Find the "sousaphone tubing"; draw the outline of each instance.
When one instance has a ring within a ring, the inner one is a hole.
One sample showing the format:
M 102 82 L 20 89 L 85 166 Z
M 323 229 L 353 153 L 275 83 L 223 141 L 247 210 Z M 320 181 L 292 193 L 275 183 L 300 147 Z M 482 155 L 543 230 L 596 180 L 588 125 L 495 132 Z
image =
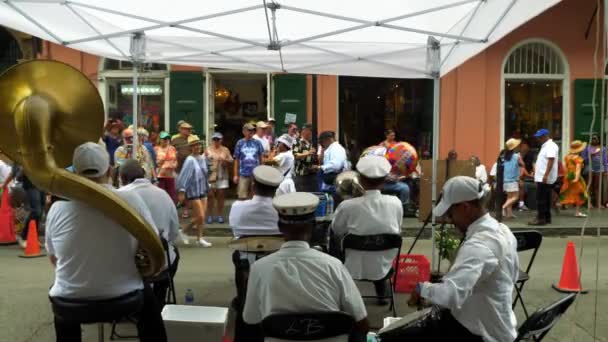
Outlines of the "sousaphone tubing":
M 66 171 L 66 167 L 72 164 L 72 156 L 75 148 L 84 142 L 97 142 L 102 134 L 104 115 L 103 104 L 95 86 L 78 70 L 61 62 L 46 60 L 32 60 L 13 66 L 0 75 L 0 149 L 11 159 L 22 166 L 26 175 L 38 188 L 63 198 L 85 202 L 96 208 L 129 231 L 138 241 L 148 259 L 140 270 L 144 276 L 156 274 L 164 264 L 164 253 L 160 240 L 152 228 L 123 200 L 106 188 L 89 180 Z

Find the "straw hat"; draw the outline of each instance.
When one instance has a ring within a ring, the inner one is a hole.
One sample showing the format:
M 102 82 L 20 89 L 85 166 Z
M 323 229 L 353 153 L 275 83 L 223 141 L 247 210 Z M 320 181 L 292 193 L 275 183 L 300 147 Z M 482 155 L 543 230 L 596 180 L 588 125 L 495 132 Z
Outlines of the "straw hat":
M 581 152 L 586 148 L 587 144 L 586 142 L 583 142 L 579 140 L 575 140 L 571 142 L 570 146 L 569 153 L 577 154 Z
M 510 138 L 510 139 L 506 141 L 505 145 L 508 151 L 509 149 L 509 151 L 513 150 L 519 146 L 521 142 L 521 139 Z
M 187 140 L 188 145 L 193 146 L 191 145 L 199 144 L 203 145 L 203 141 L 196 135 L 190 135 Z

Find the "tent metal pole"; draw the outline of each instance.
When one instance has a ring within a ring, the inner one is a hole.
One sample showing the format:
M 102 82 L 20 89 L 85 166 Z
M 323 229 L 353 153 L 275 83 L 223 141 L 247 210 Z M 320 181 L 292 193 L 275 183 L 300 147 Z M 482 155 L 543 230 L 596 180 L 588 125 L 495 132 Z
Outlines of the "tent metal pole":
M 467 30 L 473 19 L 478 12 L 479 9 L 483 3 L 484 2 L 480 1 L 475 8 L 460 33 L 460 35 L 464 34 L 466 30 Z M 456 44 L 453 44 L 446 55 L 443 57 L 443 61 L 441 63 L 442 66 L 447 60 L 456 47 L 460 42 L 461 41 L 457 41 Z
M 435 37 L 429 37 L 427 45 L 427 58 L 428 68 L 433 76 L 433 123 L 432 166 L 432 186 L 431 188 L 432 210 L 436 207 L 438 190 L 437 188 L 438 168 L 440 134 L 440 127 L 439 123 L 440 115 L 440 65 L 441 61 L 440 50 L 440 43 Z M 432 245 L 431 266 L 431 272 L 435 261 L 435 239 L 436 217 L 431 211 L 431 241 Z
M 76 16 L 98 35 L 102 35 L 102 33 L 86 19 L 68 3 L 64 5 Z M 108 45 L 109 45 L 119 53 L 123 58 L 127 59 L 129 58 L 126 54 L 107 38 L 104 38 L 104 39 Z
M 18 7 L 13 3 L 9 0 L 5 0 L 6 4 L 25 18 L 32 23 L 42 30 L 54 39 L 57 43 L 62 44 L 64 41 L 61 39 L 47 28 L 29 15 L 24 11 Z
M 487 42 L 490 37 L 496 29 L 504 19 L 515 4 L 518 0 L 511 0 L 511 1 L 504 11 L 489 31 L 484 40 L 484 42 Z
M 133 115 L 132 113 L 133 119 L 133 149 L 132 158 L 137 160 L 138 143 L 139 145 L 138 134 L 138 111 L 139 113 L 138 104 L 138 67 L 139 63 L 134 60 L 133 63 L 133 69 L 132 67 L 133 73 L 132 77 L 133 83 L 133 93 L 132 97 Z

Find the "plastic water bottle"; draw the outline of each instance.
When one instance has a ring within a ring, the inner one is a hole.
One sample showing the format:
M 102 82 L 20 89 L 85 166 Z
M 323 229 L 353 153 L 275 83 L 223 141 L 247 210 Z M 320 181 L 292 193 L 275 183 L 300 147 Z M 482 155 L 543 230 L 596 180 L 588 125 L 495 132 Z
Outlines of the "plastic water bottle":
M 326 215 L 329 219 L 330 218 L 334 211 L 334 200 L 332 195 L 328 193 L 327 198 L 327 204 Z
M 194 303 L 194 295 L 192 290 L 191 289 L 187 289 L 185 296 L 185 304 L 188 305 L 193 305 Z

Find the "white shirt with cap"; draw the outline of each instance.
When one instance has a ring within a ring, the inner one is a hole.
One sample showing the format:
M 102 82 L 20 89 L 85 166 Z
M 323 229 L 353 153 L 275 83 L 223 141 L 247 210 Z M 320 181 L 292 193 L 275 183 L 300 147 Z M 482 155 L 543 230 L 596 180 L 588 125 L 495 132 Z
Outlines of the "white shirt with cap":
M 341 203 L 336 212 L 332 224 L 332 229 L 338 237 L 343 237 L 348 234 L 362 235 L 391 234 L 400 234 L 401 230 L 403 211 L 402 203 L 397 197 L 381 194 L 380 190 L 367 190 L 364 196 L 347 200 Z M 345 254 L 345 265 L 354 279 L 378 280 L 385 277 L 392 267 L 393 261 L 397 255 L 397 248 L 384 251 L 362 251 L 346 249 Z M 391 165 L 384 157 L 376 156 L 367 156 L 360 159 L 357 165 L 357 170 L 365 177 L 372 179 L 380 179 L 386 177 L 391 169 Z
M 361 197 L 346 200 L 338 206 L 332 224 L 332 231 L 339 237 L 343 237 L 348 234 L 363 235 L 390 234 L 400 234 L 403 217 L 403 209 L 400 200 L 394 196 L 381 194 L 380 190 L 369 190 Z M 380 280 L 387 275 L 397 254 L 397 248 L 385 251 L 362 251 L 346 249 L 345 254 L 345 265 L 354 279 Z
M 534 178 L 535 182 L 539 183 L 543 183 L 543 178 L 546 172 L 548 166 L 548 162 L 549 158 L 553 158 L 554 160 L 552 168 L 548 176 L 548 184 L 554 184 L 557 180 L 558 175 L 559 151 L 559 147 L 551 138 L 542 145 L 535 164 L 535 171 Z
M 324 152 L 323 157 L 323 164 L 320 168 L 326 173 L 339 173 L 345 170 L 347 166 L 347 161 L 346 152 L 344 148 L 338 142 L 334 142 L 326 148 Z
M 88 299 L 104 299 L 117 297 L 144 287 L 141 276 L 135 265 L 135 256 L 138 246 L 137 240 L 124 228 L 98 210 L 83 202 L 77 201 L 57 201 L 50 208 L 46 222 L 46 250 L 57 258 L 54 283 L 49 292 L 50 297 L 58 297 Z M 109 185 L 105 186 L 124 200 L 135 210 L 156 230 L 154 222 L 146 205 L 138 195 L 125 192 L 118 192 Z
M 367 317 L 367 312 L 359 291 L 348 272 L 338 259 L 313 249 L 304 241 L 289 241 L 284 243 L 280 250 L 257 261 L 252 267 L 249 276 L 246 299 L 243 315 L 245 322 L 252 324 L 259 324 L 267 316 L 277 313 L 295 313 L 326 312 L 342 311 L 352 316 L 356 322 Z M 324 339 L 323 342 L 349 341 L 347 335 L 331 339 Z M 283 341 L 279 339 L 266 338 L 265 341 Z
M 457 321 L 475 335 L 482 336 L 485 341 L 496 342 L 513 341 L 517 334 L 516 319 L 512 309 L 512 295 L 514 284 L 518 277 L 519 263 L 517 252 L 517 241 L 508 227 L 498 222 L 487 213 L 472 223 L 467 229 L 464 241 L 449 272 L 445 275 L 441 283 L 433 284 L 426 282 L 421 284 L 420 295 L 432 303 L 448 309 Z M 453 204 L 484 198 L 486 192 L 479 181 L 471 177 L 457 176 L 447 181 L 444 186 L 442 199 L 434 211 L 435 215 L 443 216 Z
M 153 184 L 148 179 L 136 179 L 135 181 L 119 189 L 118 192 L 124 192 L 137 194 L 141 198 L 148 208 L 155 224 L 161 235 L 170 245 L 169 251 L 170 263 L 175 261 L 176 254 L 173 246 L 179 235 L 180 224 L 176 208 L 172 200 L 166 192 Z
M 229 215 L 229 224 L 235 237 L 251 235 L 276 235 L 280 233 L 278 229 L 278 214 L 272 205 L 272 197 L 266 197 L 254 195 L 252 199 L 241 201 L 235 201 L 232 206 Z
M 515 315 L 512 309 L 512 296 L 514 283 L 517 279 L 519 262 L 517 252 L 517 241 L 507 226 L 500 224 L 487 213 L 471 224 L 468 229 L 463 243 L 450 270 L 444 277 L 442 282 L 437 284 L 423 283 L 421 289 L 421 296 L 432 303 L 449 309 L 455 319 L 472 333 L 483 337 L 484 341 L 495 342 L 502 342 L 513 341 L 517 335 L 517 324 Z
M 269 153 L 270 151 L 270 146 L 269 141 L 255 134 L 253 137 L 253 138 L 257 140 L 262 144 L 264 151 L 264 153 Z

